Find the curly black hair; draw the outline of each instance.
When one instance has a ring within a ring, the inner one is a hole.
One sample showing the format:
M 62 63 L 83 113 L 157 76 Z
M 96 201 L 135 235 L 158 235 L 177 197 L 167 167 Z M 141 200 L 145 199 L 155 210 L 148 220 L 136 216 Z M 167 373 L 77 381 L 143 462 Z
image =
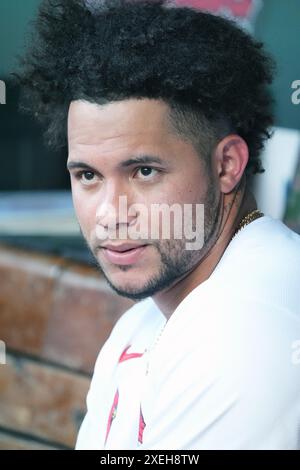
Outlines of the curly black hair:
M 169 105 L 172 128 L 184 139 L 189 140 L 201 155 L 210 156 L 213 147 L 219 139 L 231 132 L 239 134 L 248 144 L 250 156 L 246 170 L 255 173 L 263 171 L 259 155 L 265 140 L 271 136 L 269 130 L 273 122 L 272 106 L 273 102 L 268 86 L 273 78 L 274 62 L 259 43 L 232 21 L 189 7 L 180 7 L 168 0 L 43 0 L 36 20 L 31 42 L 23 59 L 21 69 L 15 76 L 24 93 L 23 109 L 32 110 L 38 120 L 47 125 L 46 136 L 48 144 L 58 146 L 66 143 L 68 107 L 71 101 L 81 99 L 100 104 L 132 98 L 162 99 Z

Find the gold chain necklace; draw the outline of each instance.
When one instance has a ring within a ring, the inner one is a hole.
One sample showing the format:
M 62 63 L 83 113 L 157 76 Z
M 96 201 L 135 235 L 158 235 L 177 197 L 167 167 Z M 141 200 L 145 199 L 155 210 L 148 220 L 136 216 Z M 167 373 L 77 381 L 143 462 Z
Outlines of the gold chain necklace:
M 258 218 L 259 218 L 265 215 L 259 210 L 258 209 L 254 210 L 245 216 L 240 222 L 238 226 L 231 239 L 231 240 L 247 225 Z

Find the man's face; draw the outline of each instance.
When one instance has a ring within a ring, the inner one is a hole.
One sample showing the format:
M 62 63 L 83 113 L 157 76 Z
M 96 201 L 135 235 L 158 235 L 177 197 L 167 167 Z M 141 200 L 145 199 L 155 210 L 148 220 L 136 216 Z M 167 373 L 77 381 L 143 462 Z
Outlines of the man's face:
M 205 215 L 204 237 L 207 241 L 214 230 L 218 214 L 219 195 L 212 175 L 208 174 L 205 165 L 191 144 L 182 140 L 171 131 L 167 115 L 169 107 L 163 101 L 146 99 L 130 99 L 101 106 L 83 101 L 73 101 L 69 108 L 68 130 L 69 152 L 68 165 L 70 170 L 74 205 L 83 235 L 107 281 L 116 292 L 132 299 L 142 299 L 170 287 L 199 264 L 205 252 L 205 243 L 202 249 L 187 250 L 184 229 L 181 238 L 175 237 L 170 220 L 170 235 L 167 239 L 162 229 L 165 217 L 151 218 L 151 212 L 156 205 L 165 204 L 169 207 L 177 203 L 182 209 L 184 204 L 204 204 Z M 104 247 L 109 244 L 115 246 L 128 243 L 145 247 L 119 254 Z M 138 204 L 131 212 L 121 213 L 120 196 L 126 197 L 126 205 L 128 209 L 134 204 Z M 143 156 L 148 158 L 147 163 L 141 163 L 134 160 Z M 123 229 L 123 236 L 118 237 Z M 135 239 L 130 235 L 135 232 Z

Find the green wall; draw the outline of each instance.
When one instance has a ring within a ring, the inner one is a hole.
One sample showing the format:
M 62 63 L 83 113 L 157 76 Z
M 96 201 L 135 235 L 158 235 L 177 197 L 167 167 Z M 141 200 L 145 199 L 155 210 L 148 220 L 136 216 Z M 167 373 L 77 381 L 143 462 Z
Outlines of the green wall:
M 295 80 L 300 80 L 300 0 L 264 0 L 264 6 L 258 18 L 256 26 L 256 37 L 263 41 L 268 49 L 273 55 L 277 62 L 277 75 L 273 87 L 275 98 L 277 102 L 276 111 L 276 124 L 280 126 L 300 129 L 300 105 L 294 105 L 291 101 L 291 95 L 294 90 L 291 90 L 291 83 Z
M 24 44 L 25 32 L 28 31 L 28 23 L 33 18 L 40 0 L 0 0 L 0 78 L 5 79 L 10 70 L 14 67 L 16 54 L 21 53 Z

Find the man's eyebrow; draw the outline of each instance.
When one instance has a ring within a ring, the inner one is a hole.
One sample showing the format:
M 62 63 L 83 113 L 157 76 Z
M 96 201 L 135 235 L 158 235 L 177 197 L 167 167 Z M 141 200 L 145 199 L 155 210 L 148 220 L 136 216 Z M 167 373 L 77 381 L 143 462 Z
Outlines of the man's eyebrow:
M 154 155 L 153 156 L 147 155 L 141 155 L 139 156 L 133 157 L 127 160 L 120 162 L 119 167 L 124 168 L 136 164 L 149 164 L 151 163 L 164 164 L 163 160 L 159 157 Z M 77 169 L 93 169 L 91 166 L 83 162 L 77 161 L 71 161 L 66 164 L 68 165 L 67 166 L 68 170 Z
M 163 160 L 159 157 L 154 155 L 150 156 L 151 155 L 138 155 L 140 156 L 133 157 L 120 163 L 120 167 L 124 168 L 134 164 L 146 164 L 153 163 L 164 164 Z
M 89 170 L 94 169 L 91 166 L 83 162 L 77 161 L 72 161 L 67 163 L 67 169 L 69 170 L 82 168 L 80 169 L 87 169 Z

